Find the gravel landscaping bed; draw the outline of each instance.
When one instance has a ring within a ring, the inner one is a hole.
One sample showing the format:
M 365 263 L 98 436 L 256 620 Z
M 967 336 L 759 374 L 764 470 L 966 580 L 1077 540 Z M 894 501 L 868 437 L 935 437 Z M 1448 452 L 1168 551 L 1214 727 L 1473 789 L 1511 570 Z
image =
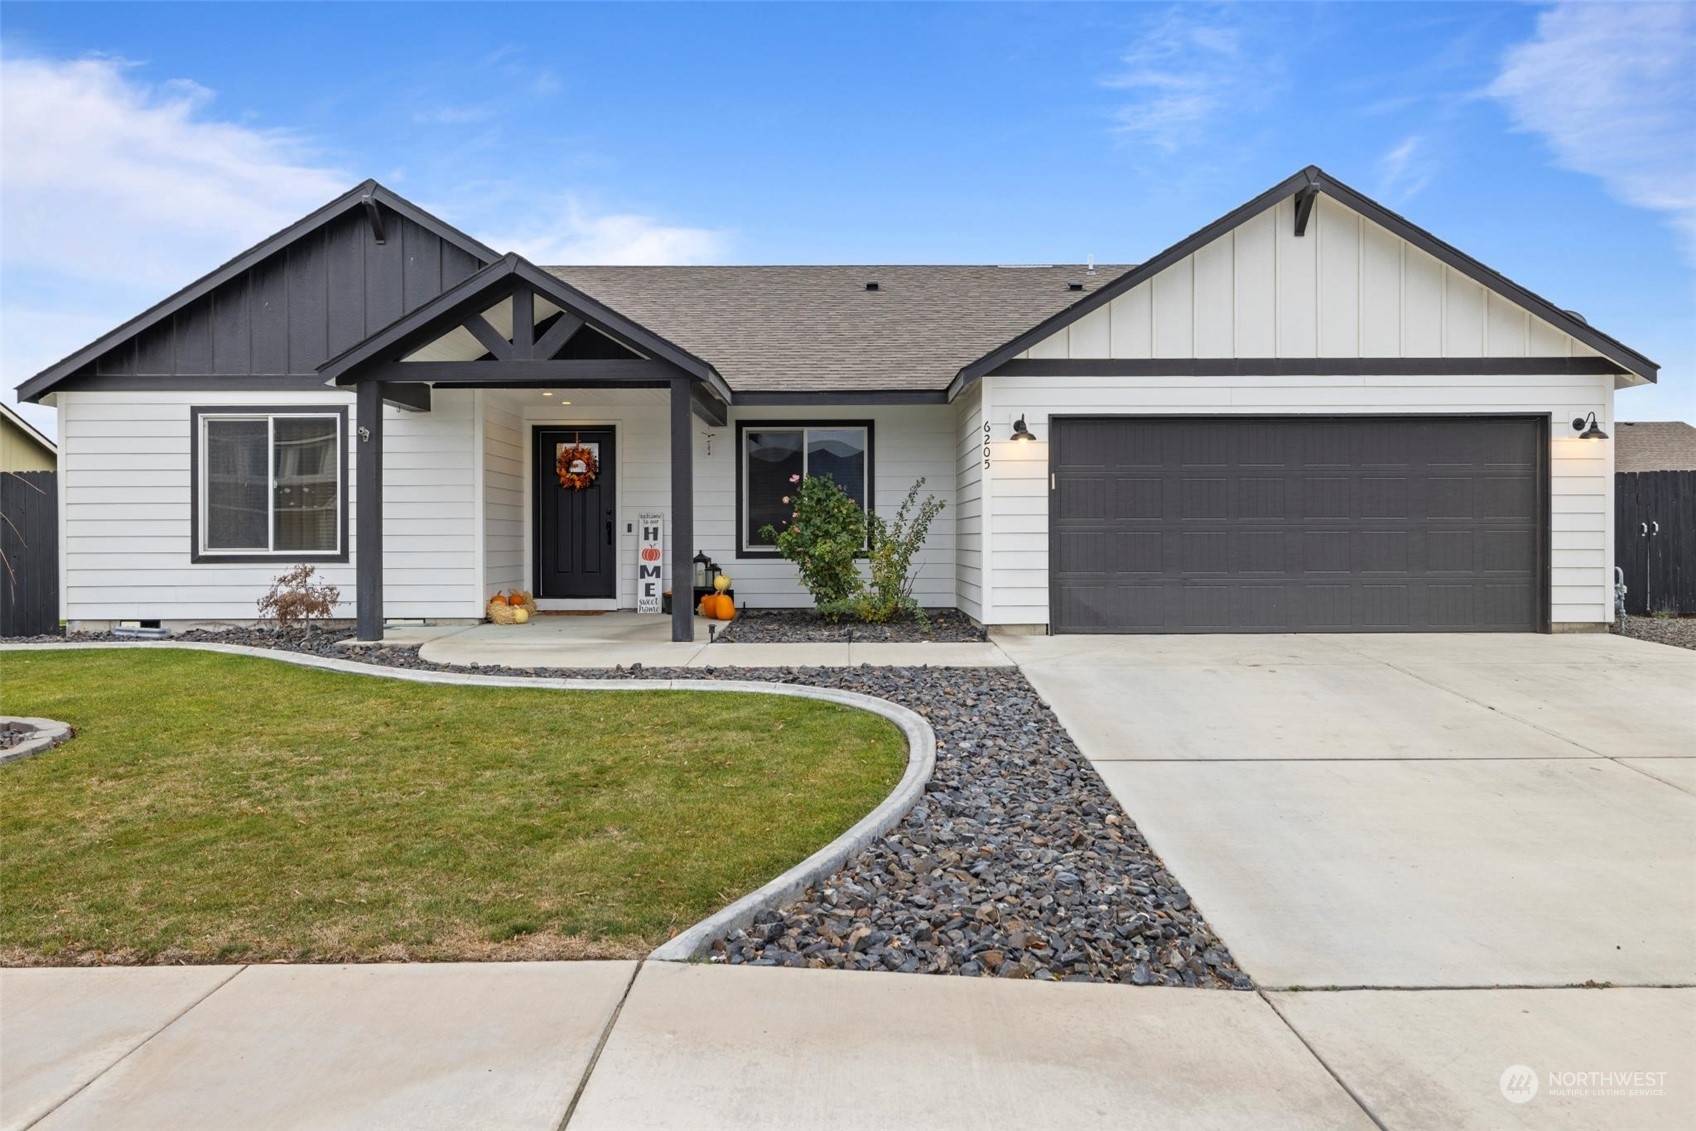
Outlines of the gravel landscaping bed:
M 1628 616 L 1621 619 L 1618 625 L 1620 634 L 1637 639 L 1696 650 L 1696 617 L 1672 617 Z
M 830 623 L 810 609 L 757 609 L 739 613 L 736 619 L 723 627 L 716 638 L 720 642 L 763 643 L 909 642 L 980 642 L 988 639 L 985 631 L 956 609 L 927 610 L 926 621 L 908 620 L 879 624 L 850 622 Z
M 252 644 L 410 668 L 569 678 L 746 679 L 837 688 L 886 698 L 924 715 L 938 735 L 936 771 L 917 807 L 890 833 L 786 909 L 762 913 L 751 928 L 714 943 L 715 961 L 768 965 L 1252 989 L 1251 982 L 1021 673 L 1006 668 L 670 668 L 572 669 L 484 667 L 448 668 L 421 660 L 416 648 L 345 648 L 334 645 L 351 632 L 321 629 L 311 633 L 240 630 L 181 634 L 176 639 Z

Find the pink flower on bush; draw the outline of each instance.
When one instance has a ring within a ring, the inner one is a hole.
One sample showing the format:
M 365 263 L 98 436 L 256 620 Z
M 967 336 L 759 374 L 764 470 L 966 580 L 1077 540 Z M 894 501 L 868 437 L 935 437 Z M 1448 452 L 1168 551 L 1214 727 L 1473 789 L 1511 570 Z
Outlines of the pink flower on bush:
M 783 496 L 781 502 L 785 505 L 791 504 L 791 498 L 788 496 Z
M 799 474 L 792 474 L 789 478 L 789 482 L 793 484 L 799 482 L 801 478 Z
M 799 526 L 790 526 L 790 534 L 799 534 Z

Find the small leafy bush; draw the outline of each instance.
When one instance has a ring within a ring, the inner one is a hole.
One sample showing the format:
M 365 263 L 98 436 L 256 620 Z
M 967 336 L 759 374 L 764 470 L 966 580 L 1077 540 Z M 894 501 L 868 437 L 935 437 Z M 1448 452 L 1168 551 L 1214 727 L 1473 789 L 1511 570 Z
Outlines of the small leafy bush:
M 867 517 L 870 536 L 870 584 L 853 601 L 853 610 L 858 619 L 873 623 L 881 623 L 903 616 L 924 620 L 924 615 L 912 593 L 916 575 L 911 561 L 927 539 L 930 524 L 947 505 L 933 495 L 926 495 L 922 503 L 917 499 L 926 479 L 922 477 L 913 484 L 891 522 L 873 513 Z
M 867 526 L 865 513 L 830 476 L 809 476 L 803 481 L 799 475 L 790 477 L 797 493 L 784 497 L 784 503 L 795 507 L 787 526 L 780 530 L 769 524 L 761 528 L 761 537 L 773 541 L 781 556 L 797 565 L 803 583 L 821 613 L 834 619 L 853 601 L 863 586 L 855 560 L 865 554 Z
M 275 578 L 269 591 L 257 601 L 257 607 L 260 619 L 274 619 L 281 627 L 301 623 L 309 625 L 313 619 L 329 619 L 340 597 L 338 586 L 317 582 L 315 566 L 303 563 Z

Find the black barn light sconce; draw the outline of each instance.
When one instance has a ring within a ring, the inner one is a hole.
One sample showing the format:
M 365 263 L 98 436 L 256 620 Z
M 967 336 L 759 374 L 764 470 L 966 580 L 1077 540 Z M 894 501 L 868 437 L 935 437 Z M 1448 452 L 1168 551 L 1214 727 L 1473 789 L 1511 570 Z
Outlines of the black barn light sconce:
M 1027 426 L 1025 417 L 1022 413 L 1019 418 L 1013 423 L 1011 440 L 1017 442 L 1031 442 L 1036 439 Z
M 1592 411 L 1587 416 L 1575 418 L 1572 422 L 1573 430 L 1581 432 L 1579 439 L 1590 440 L 1605 440 L 1609 438 L 1608 433 L 1602 429 L 1597 421 L 1596 414 Z

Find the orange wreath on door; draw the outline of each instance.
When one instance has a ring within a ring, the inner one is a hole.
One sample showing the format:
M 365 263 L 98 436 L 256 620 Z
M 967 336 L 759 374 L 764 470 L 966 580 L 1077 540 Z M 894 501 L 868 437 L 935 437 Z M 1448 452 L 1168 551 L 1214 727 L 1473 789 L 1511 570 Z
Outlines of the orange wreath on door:
M 570 445 L 563 445 L 559 448 L 556 463 L 556 472 L 561 487 L 580 491 L 593 483 L 599 470 L 594 451 L 580 443 Z

